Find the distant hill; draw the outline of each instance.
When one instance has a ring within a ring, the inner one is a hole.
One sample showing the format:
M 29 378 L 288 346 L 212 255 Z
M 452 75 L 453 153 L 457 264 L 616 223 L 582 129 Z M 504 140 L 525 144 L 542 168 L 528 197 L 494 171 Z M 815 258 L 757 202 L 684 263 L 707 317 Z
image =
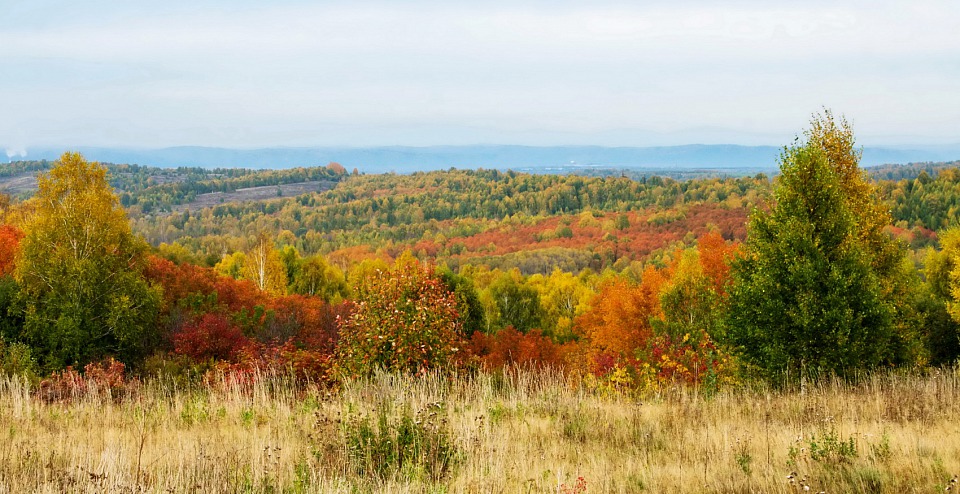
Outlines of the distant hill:
M 593 169 L 636 169 L 683 170 L 694 168 L 719 171 L 738 170 L 732 174 L 775 170 L 781 148 L 773 146 L 697 145 L 645 147 L 560 146 L 549 147 L 484 145 L 480 146 L 446 146 L 412 147 L 397 146 L 357 148 L 345 147 L 236 149 L 206 147 L 177 147 L 157 149 L 136 149 L 85 147 L 70 149 L 82 152 L 87 159 L 112 163 L 126 163 L 164 167 L 242 168 L 273 169 L 325 165 L 332 161 L 343 164 L 349 170 L 356 168 L 365 173 L 406 173 L 454 168 L 514 170 L 538 173 L 563 173 Z M 960 146 L 912 149 L 873 147 L 864 148 L 863 166 L 930 161 L 948 161 L 960 159 Z M 37 148 L 28 150 L 24 160 L 56 159 L 66 148 Z
M 429 171 L 453 167 L 464 168 L 512 169 L 538 173 L 562 173 L 593 168 L 713 169 L 722 171 L 727 169 L 765 171 L 775 170 L 781 148 L 773 146 L 695 145 L 660 147 L 623 147 L 571 146 L 549 147 L 479 145 L 462 146 L 404 147 L 400 146 L 356 148 L 344 147 L 237 149 L 205 147 L 177 147 L 157 149 L 133 149 L 86 147 L 75 148 L 89 160 L 167 167 L 178 166 L 271 169 L 324 165 L 332 161 L 341 163 L 349 170 L 355 168 L 368 173 Z M 870 147 L 864 150 L 863 166 L 924 161 L 948 161 L 960 158 L 960 146 L 912 149 Z M 66 148 L 38 148 L 27 150 L 26 160 L 56 159 Z

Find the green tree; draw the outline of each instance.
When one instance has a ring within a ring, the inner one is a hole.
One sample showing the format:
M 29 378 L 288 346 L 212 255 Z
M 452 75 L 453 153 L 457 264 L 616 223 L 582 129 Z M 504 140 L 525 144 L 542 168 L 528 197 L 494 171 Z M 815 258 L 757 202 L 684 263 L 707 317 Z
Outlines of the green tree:
M 344 273 L 335 266 L 331 265 L 320 255 L 315 255 L 303 260 L 296 278 L 291 281 L 291 289 L 298 294 L 321 297 L 325 302 L 338 303 L 349 295 L 349 290 Z
M 24 327 L 19 339 L 33 347 L 42 365 L 48 369 L 57 368 L 70 364 L 83 364 L 111 354 L 130 363 L 150 350 L 156 339 L 156 316 L 160 299 L 158 290 L 148 285 L 141 273 L 146 263 L 147 243 L 132 234 L 128 220 L 107 180 L 105 168 L 96 163 L 88 163 L 79 153 L 65 153 L 51 172 L 39 176 L 33 214 L 26 221 L 15 277 L 20 286 L 19 298 L 24 314 Z
M 734 261 L 728 330 L 731 341 L 749 361 L 771 374 L 787 371 L 794 375 L 813 370 L 842 373 L 875 366 L 889 359 L 892 330 L 892 306 L 884 300 L 881 280 L 873 266 L 872 236 L 863 235 L 857 216 L 863 211 L 847 201 L 844 177 L 831 162 L 829 153 L 814 138 L 805 143 L 786 149 L 781 157 L 781 172 L 775 191 L 776 205 L 769 214 L 756 209 L 752 214 L 744 254 Z
M 285 269 L 286 276 L 286 280 L 291 291 L 293 290 L 293 285 L 295 281 L 301 274 L 302 267 L 305 262 L 296 248 L 288 243 L 280 248 L 278 252 L 279 257 Z M 291 232 L 287 230 L 281 232 L 281 237 L 284 237 Z
M 542 328 L 543 316 L 539 292 L 533 287 L 524 282 L 519 270 L 515 269 L 500 275 L 489 287 L 490 296 L 495 302 L 499 318 L 499 328 L 512 326 L 523 334 L 532 329 Z
M 622 213 L 616 216 L 614 225 L 616 229 L 621 231 L 625 230 L 630 227 L 630 223 L 629 218 L 626 213 Z
M 460 315 L 465 336 L 469 338 L 476 332 L 485 330 L 487 324 L 486 315 L 473 281 L 469 277 L 455 273 L 445 266 L 438 270 L 438 275 L 445 284 L 448 290 L 456 295 L 458 302 L 458 311 Z
M 941 251 L 929 251 L 925 263 L 926 285 L 928 295 L 925 330 L 925 336 L 931 356 L 931 363 L 936 365 L 953 363 L 960 355 L 960 227 L 955 227 L 940 233 Z
M 705 335 L 714 338 L 719 336 L 723 309 L 723 298 L 717 293 L 710 279 L 704 272 L 700 259 L 700 252 L 695 249 L 687 249 L 678 253 L 679 259 L 675 262 L 671 279 L 661 289 L 660 300 L 664 315 L 662 320 L 656 321 L 656 329 L 676 339 L 691 338 L 698 342 Z

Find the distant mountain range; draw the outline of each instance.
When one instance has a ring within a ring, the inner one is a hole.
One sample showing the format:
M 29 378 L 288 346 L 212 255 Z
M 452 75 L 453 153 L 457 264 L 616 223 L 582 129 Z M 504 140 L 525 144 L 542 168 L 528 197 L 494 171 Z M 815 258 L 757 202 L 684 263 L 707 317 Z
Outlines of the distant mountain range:
M 339 147 L 232 149 L 209 147 L 176 147 L 156 149 L 135 149 L 92 147 L 69 148 L 81 152 L 88 160 L 167 167 L 240 168 L 273 169 L 322 165 L 332 162 L 339 162 L 349 170 L 356 168 L 365 173 L 406 173 L 451 168 L 480 168 L 560 173 L 587 168 L 635 169 L 640 168 L 675 169 L 729 169 L 766 171 L 775 169 L 781 148 L 772 146 L 710 145 L 691 145 L 660 147 L 621 147 L 575 146 L 540 147 L 508 145 L 474 145 L 476 146 L 388 147 Z M 960 159 L 960 145 L 949 146 L 905 148 L 889 147 L 868 147 L 864 149 L 863 166 L 931 161 L 948 161 Z M 10 159 L 55 160 L 66 148 L 35 148 Z

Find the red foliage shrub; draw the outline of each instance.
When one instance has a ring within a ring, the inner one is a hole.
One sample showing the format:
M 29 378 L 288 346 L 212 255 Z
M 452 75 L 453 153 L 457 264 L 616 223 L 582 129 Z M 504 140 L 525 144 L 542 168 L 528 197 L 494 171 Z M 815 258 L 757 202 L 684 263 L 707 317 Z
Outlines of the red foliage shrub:
M 332 353 L 323 351 L 299 348 L 291 340 L 281 345 L 252 345 L 245 350 L 240 360 L 240 365 L 250 369 L 258 369 L 267 373 L 280 374 L 290 374 L 298 380 L 327 384 L 334 381 L 334 373 L 333 368 L 334 358 Z
M 12 273 L 16 256 L 19 250 L 19 245 L 20 241 L 23 237 L 23 233 L 17 228 L 11 225 L 0 225 L 0 276 L 4 276 Z
M 253 342 L 239 351 L 234 362 L 219 362 L 203 376 L 206 386 L 222 391 L 228 390 L 246 392 L 252 392 L 255 386 L 266 380 L 279 378 L 284 379 L 291 378 L 300 383 L 308 382 L 325 386 L 333 385 L 336 381 L 333 355 L 326 352 L 297 348 L 291 340 L 281 345 L 271 345 Z
M 251 283 L 222 276 L 213 270 L 188 264 L 177 265 L 163 258 L 153 257 L 147 270 L 148 279 L 163 286 L 164 312 L 170 329 L 172 346 L 176 354 L 189 356 L 196 360 L 215 359 L 253 367 L 256 360 L 256 366 L 268 366 L 262 357 L 270 352 L 295 355 L 304 375 L 318 373 L 307 368 L 324 366 L 317 362 L 330 360 L 338 340 L 338 317 L 348 318 L 353 306 L 348 301 L 332 307 L 319 298 L 298 295 L 274 296 L 258 290 Z M 296 352 L 283 349 L 288 341 L 295 346 Z
M 13 272 L 14 264 L 17 257 L 17 253 L 20 249 L 20 240 L 23 239 L 23 232 L 18 228 L 12 225 L 0 225 L 0 276 L 5 276 Z
M 337 317 L 346 318 L 350 316 L 352 308 L 352 303 L 348 302 L 332 305 L 326 303 L 318 297 L 309 297 L 298 295 L 290 295 L 276 298 L 270 302 L 269 307 L 273 310 L 274 316 L 271 324 L 276 328 L 271 331 L 274 341 L 286 341 L 292 339 L 298 346 L 312 350 L 333 353 L 339 338 Z
M 119 400 L 136 392 L 139 388 L 139 379 L 126 379 L 125 364 L 110 358 L 99 363 L 91 363 L 85 366 L 83 375 L 70 366 L 62 371 L 53 373 L 50 377 L 41 381 L 37 391 L 38 396 L 44 401 L 49 402 L 69 401 L 82 398 L 93 392 L 102 397 L 109 396 L 115 400 Z
M 581 476 L 576 479 L 576 483 L 574 485 L 568 486 L 565 483 L 560 485 L 560 489 L 561 494 L 582 494 L 587 492 L 587 483 L 584 477 Z
M 181 355 L 187 355 L 198 361 L 210 359 L 231 360 L 246 347 L 250 345 L 250 340 L 245 337 L 240 329 L 220 314 L 207 313 L 200 316 L 197 320 L 189 321 L 177 332 L 173 336 L 174 352 Z
M 216 296 L 211 302 L 212 306 L 202 308 L 208 310 L 222 309 L 232 312 L 247 311 L 257 306 L 263 306 L 268 298 L 266 294 L 258 290 L 251 282 L 232 279 L 221 275 L 211 268 L 201 267 L 186 263 L 177 265 L 166 259 L 152 256 L 144 273 L 147 279 L 163 287 L 164 311 L 168 311 L 179 303 L 191 300 L 201 301 L 197 298 L 207 299 L 212 293 Z

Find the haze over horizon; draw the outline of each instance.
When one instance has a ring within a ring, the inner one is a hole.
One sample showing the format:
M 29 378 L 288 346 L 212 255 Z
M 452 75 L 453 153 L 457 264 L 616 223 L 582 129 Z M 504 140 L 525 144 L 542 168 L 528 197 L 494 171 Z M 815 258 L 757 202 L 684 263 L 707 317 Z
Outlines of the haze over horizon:
M 942 146 L 959 144 L 960 110 L 960 3 L 951 0 L 810 2 L 742 0 L 731 2 L 633 2 L 605 0 L 584 5 L 573 2 L 440 2 L 433 0 L 316 3 L 300 0 L 270 2 L 207 0 L 153 4 L 113 1 L 78 2 L 39 0 L 4 2 L 0 7 L 0 113 L 0 144 L 10 157 L 38 147 L 165 148 L 175 146 L 205 146 L 226 148 L 420 146 L 495 144 L 541 146 L 666 146 L 688 144 L 785 145 L 807 125 L 811 114 L 825 107 L 850 118 L 860 144 L 868 146 Z

